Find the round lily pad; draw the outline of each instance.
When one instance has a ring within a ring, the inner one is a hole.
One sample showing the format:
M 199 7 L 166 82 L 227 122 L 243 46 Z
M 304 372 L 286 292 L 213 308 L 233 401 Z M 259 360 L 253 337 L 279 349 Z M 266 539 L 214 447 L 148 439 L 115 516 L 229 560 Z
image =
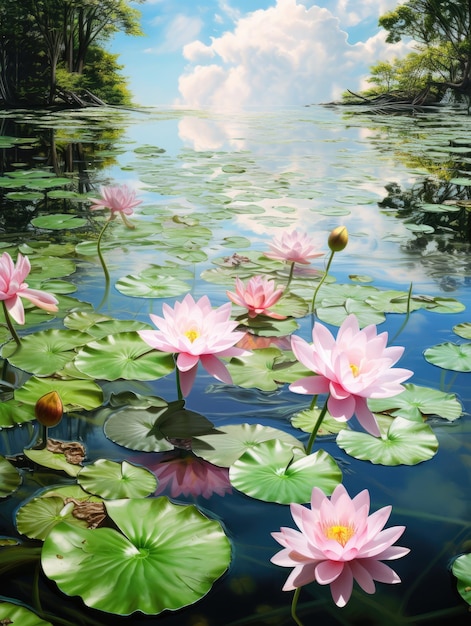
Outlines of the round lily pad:
M 70 214 L 54 214 L 52 215 L 48 215 L 40 216 L 31 220 L 32 225 L 38 228 L 53 230 L 73 229 L 87 225 L 87 220 L 83 218 L 80 218 Z
M 95 379 L 114 380 L 122 379 L 131 380 L 154 380 L 165 376 L 174 370 L 175 365 L 173 355 L 156 351 L 150 348 L 140 337 L 137 332 L 120 332 L 89 343 L 80 350 L 75 360 L 75 365 L 79 370 Z
M 446 342 L 432 347 L 425 350 L 424 356 L 427 361 L 441 368 L 454 371 L 467 372 L 471 372 L 471 343 L 459 344 L 455 344 L 450 342 Z
M 22 606 L 8 602 L 0 602 L 0 623 L 5 624 L 21 624 L 21 626 L 53 626 L 50 622 L 41 619 L 33 612 Z
M 15 467 L 6 459 L 0 456 L 0 498 L 6 497 L 15 491 L 21 483 L 21 476 Z
M 229 475 L 231 483 L 235 488 L 249 496 L 264 501 L 285 504 L 310 502 L 313 487 L 317 486 L 327 494 L 331 493 L 342 480 L 342 473 L 334 459 L 326 451 L 320 450 L 313 454 L 306 455 L 281 440 L 273 439 L 254 446 L 245 452 L 230 468 Z
M 161 298 L 174 297 L 186 293 L 190 290 L 190 285 L 180 279 L 165 275 L 157 276 L 151 278 L 147 278 L 141 275 L 127 275 L 117 281 L 115 285 L 117 290 L 123 294 L 128 296 L 148 298 Z
M 157 481 L 153 473 L 145 468 L 134 465 L 126 461 L 120 463 L 111 461 L 106 459 L 99 459 L 92 464 L 87 465 L 81 470 L 78 476 L 78 482 L 83 489 L 94 494 L 104 498 L 134 498 L 145 497 L 155 492 L 157 485 Z
M 396 416 L 392 421 L 386 434 L 379 437 L 375 437 L 367 433 L 354 431 L 347 429 L 340 432 L 336 439 L 338 446 L 351 456 L 361 460 L 366 460 L 372 463 L 389 466 L 402 465 L 414 465 L 432 458 L 438 450 L 438 442 L 431 428 L 426 424 L 413 421 Z
M 156 413 L 141 409 L 122 409 L 111 415 L 106 422 L 104 428 L 105 435 L 114 442 L 130 449 L 148 452 L 163 451 L 173 450 L 174 446 L 168 442 L 164 435 L 159 436 L 153 430 L 156 417 Z
M 464 600 L 471 606 L 471 554 L 467 553 L 460 556 L 453 562 L 452 569 L 453 574 L 458 580 L 458 591 Z
M 219 428 L 217 433 L 194 437 L 192 445 L 192 449 L 195 454 L 220 467 L 229 467 L 247 451 L 263 442 L 276 439 L 283 442 L 292 448 L 298 448 L 302 453 L 304 449 L 303 444 L 293 436 L 281 430 L 259 424 L 245 424 L 229 425 Z
M 229 565 L 231 556 L 230 544 L 218 522 L 207 518 L 193 506 L 174 505 L 165 497 L 146 499 L 126 499 L 106 502 L 106 509 L 117 528 L 81 529 L 66 523 L 59 524 L 48 534 L 42 552 L 42 566 L 46 576 L 55 581 L 63 592 L 73 596 L 78 595 L 90 607 L 118 615 L 129 615 L 137 611 L 147 614 L 158 614 L 165 610 L 175 610 L 195 602 L 208 592 L 216 579 L 220 577 Z
M 22 387 L 15 391 L 15 399 L 25 404 L 34 406 L 39 398 L 52 391 L 56 391 L 59 395 L 62 401 L 65 413 L 80 409 L 91 410 L 101 406 L 103 400 L 103 392 L 100 386 L 91 380 L 81 380 L 74 379 L 68 380 L 64 380 L 53 378 L 41 378 L 31 377 Z

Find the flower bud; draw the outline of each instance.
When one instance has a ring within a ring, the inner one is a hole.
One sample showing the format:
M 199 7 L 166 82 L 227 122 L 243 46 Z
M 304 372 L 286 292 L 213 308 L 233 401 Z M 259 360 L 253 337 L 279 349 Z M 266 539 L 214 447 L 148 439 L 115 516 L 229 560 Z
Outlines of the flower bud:
M 332 252 L 339 252 L 343 250 L 347 246 L 348 240 L 348 232 L 346 226 L 339 226 L 332 230 L 328 238 L 328 246 Z
M 52 391 L 42 396 L 36 403 L 35 408 L 35 416 L 39 423 L 47 427 L 52 427 L 57 425 L 61 421 L 63 413 L 63 405 L 59 395 L 56 391 Z

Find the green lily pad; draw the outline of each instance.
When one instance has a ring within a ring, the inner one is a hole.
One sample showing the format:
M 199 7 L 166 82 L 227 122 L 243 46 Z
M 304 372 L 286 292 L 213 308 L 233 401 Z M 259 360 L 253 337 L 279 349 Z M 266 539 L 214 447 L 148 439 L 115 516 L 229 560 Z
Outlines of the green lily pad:
M 272 347 L 255 350 L 247 356 L 233 358 L 228 365 L 228 369 L 231 375 L 234 384 L 246 388 L 257 388 L 266 391 L 272 391 L 277 389 L 280 384 L 287 382 L 292 382 L 298 379 L 300 370 L 299 365 L 295 360 L 277 348 Z M 292 365 L 294 369 L 291 374 L 289 369 Z M 305 367 L 302 370 L 305 376 Z
M 158 614 L 165 610 L 175 610 L 196 602 L 208 592 L 215 580 L 222 575 L 230 563 L 231 553 L 230 544 L 218 522 L 207 518 L 193 506 L 174 505 L 165 497 L 150 499 L 135 499 L 106 502 L 106 510 L 118 529 L 100 528 L 94 530 L 80 529 L 65 523 L 55 526 L 46 539 L 41 556 L 43 571 L 65 594 L 80 596 L 86 605 L 112 614 L 129 615 L 137 611 L 147 614 Z
M 58 524 L 65 521 L 75 526 L 87 528 L 87 521 L 75 518 L 72 513 L 73 509 L 73 505 L 66 505 L 62 497 L 40 496 L 33 499 L 21 506 L 17 513 L 16 522 L 18 531 L 28 537 L 34 539 L 44 540 L 52 529 Z
M 453 328 L 453 332 L 459 336 L 465 339 L 470 339 L 471 341 L 471 322 L 466 322 L 455 325 Z
M 322 321 L 330 325 L 340 326 L 348 315 L 353 313 L 357 317 L 360 327 L 364 327 L 371 324 L 378 325 L 385 321 L 385 317 L 382 311 L 376 310 L 365 301 L 360 301 L 356 299 L 348 298 L 338 303 L 332 301 L 332 299 L 323 299 L 317 303 L 316 310 L 316 316 Z
M 304 432 L 312 433 L 322 410 L 317 407 L 313 409 L 307 409 L 296 414 L 291 419 L 291 423 L 293 427 L 298 428 Z M 347 423 L 334 419 L 327 411 L 321 425 L 317 433 L 317 436 L 327 435 L 335 433 L 335 434 L 348 427 Z
M 14 399 L 6 401 L 0 402 L 0 428 L 10 428 L 18 424 L 21 424 L 35 419 L 34 406 L 25 405 Z
M 63 471 L 70 476 L 75 477 L 79 473 L 82 468 L 80 465 L 69 463 L 66 459 L 65 454 L 52 452 L 45 448 L 43 449 L 24 449 L 23 452 L 26 457 L 41 466 L 56 470 Z
M 469 552 L 468 554 L 464 554 L 455 559 L 452 566 L 453 575 L 458 579 L 458 586 L 457 584 L 458 591 L 462 598 L 471 606 L 471 555 Z
M 371 410 L 376 413 L 386 413 L 393 416 L 398 416 L 421 423 L 426 416 L 435 415 L 440 417 L 449 421 L 453 421 L 459 418 L 463 414 L 463 409 L 455 394 L 447 393 L 431 388 L 414 385 L 410 383 L 404 383 L 405 390 L 401 393 L 390 398 L 374 399 L 368 400 L 368 405 Z
M 293 449 L 298 448 L 303 454 L 304 450 L 303 444 L 293 436 L 281 430 L 259 424 L 245 424 L 227 425 L 218 429 L 216 433 L 194 437 L 192 444 L 192 449 L 195 454 L 220 467 L 229 467 L 247 451 L 260 443 L 276 439 L 285 443 Z
M 40 216 L 31 220 L 32 225 L 37 228 L 48 229 L 52 230 L 73 229 L 87 225 L 87 219 L 77 217 L 71 214 L 52 214 L 50 215 L 46 215 Z
M 117 321 L 110 317 L 99 313 L 84 311 L 75 311 L 64 318 L 64 325 L 70 329 L 84 332 L 88 332 L 89 329 L 98 323 L 106 321 Z
M 147 298 L 161 298 L 174 297 L 188 292 L 191 288 L 189 284 L 177 278 L 167 275 L 155 276 L 151 278 L 146 278 L 141 275 L 127 275 L 117 281 L 115 285 L 117 290 L 124 295 L 129 296 Z
M 168 442 L 163 434 L 159 434 L 153 431 L 154 426 L 157 416 L 155 412 L 139 409 L 122 409 L 112 414 L 107 420 L 104 426 L 104 433 L 109 439 L 118 444 L 130 449 L 148 452 L 173 450 L 174 446 Z M 165 402 L 163 409 L 168 405 Z
M 34 333 L 23 337 L 19 348 L 11 343 L 4 346 L 2 350 L 2 357 L 8 359 L 14 366 L 39 376 L 46 376 L 51 375 L 63 368 L 66 364 L 75 358 L 75 348 L 87 341 L 88 336 L 82 333 L 70 330 L 51 329 Z
M 366 460 L 372 463 L 390 466 L 401 465 L 414 465 L 430 459 L 435 455 L 438 449 L 438 442 L 431 428 L 426 424 L 413 421 L 396 416 L 392 421 L 386 434 L 376 437 L 367 433 L 349 430 L 344 430 L 339 433 L 336 440 L 339 447 L 351 456 L 361 460 Z
M 21 624 L 21 626 L 53 626 L 50 622 L 40 619 L 36 614 L 24 607 L 10 602 L 0 602 L 0 623 L 9 624 Z
M 112 380 L 124 379 L 129 380 L 155 380 L 167 375 L 174 370 L 175 366 L 173 355 L 151 349 L 140 337 L 137 332 L 122 332 L 90 342 L 79 351 L 75 359 L 75 365 L 79 370 L 95 379 Z
M 276 439 L 260 443 L 246 451 L 230 468 L 229 475 L 231 483 L 235 488 L 249 496 L 264 501 L 284 504 L 309 502 L 313 487 L 317 486 L 329 495 L 342 480 L 342 473 L 336 462 L 329 454 L 322 450 L 310 455 L 300 454 L 299 450 L 284 442 Z
M 104 498 L 136 498 L 145 497 L 156 491 L 157 481 L 153 473 L 145 468 L 134 465 L 126 461 L 119 463 L 104 459 L 99 459 L 92 464 L 87 465 L 81 470 L 78 476 L 78 483 L 84 490 Z
M 51 177 L 49 178 L 44 178 L 31 180 L 31 179 L 24 183 L 26 188 L 33 189 L 48 189 L 61 186 L 68 185 L 72 182 L 70 179 L 63 177 Z
M 92 410 L 100 406 L 103 402 L 103 392 L 100 386 L 93 381 L 85 380 L 64 380 L 53 378 L 41 378 L 31 377 L 21 388 L 15 391 L 15 400 L 34 407 L 38 399 L 51 391 L 56 391 L 59 395 L 62 401 L 65 413 L 77 410 Z
M 44 197 L 43 193 L 31 191 L 15 191 L 13 192 L 9 192 L 5 194 L 5 197 L 11 200 L 17 201 L 33 201 L 40 200 Z
M 450 342 L 446 342 L 429 348 L 424 351 L 424 358 L 430 363 L 444 369 L 461 372 L 471 372 L 471 343 L 459 344 L 455 344 Z
M 0 499 L 8 496 L 15 491 L 21 485 L 21 476 L 18 471 L 8 460 L 1 456 L 0 457 Z

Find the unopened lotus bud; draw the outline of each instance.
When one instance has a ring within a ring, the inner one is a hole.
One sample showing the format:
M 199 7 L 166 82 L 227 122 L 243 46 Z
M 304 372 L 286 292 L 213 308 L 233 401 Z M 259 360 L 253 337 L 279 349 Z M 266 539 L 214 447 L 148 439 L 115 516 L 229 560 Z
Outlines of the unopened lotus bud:
M 52 427 L 57 425 L 61 421 L 63 414 L 63 405 L 59 395 L 56 391 L 52 391 L 42 396 L 36 403 L 35 408 L 35 416 L 39 423 L 47 427 Z
M 348 243 L 348 232 L 346 226 L 339 226 L 332 230 L 328 238 L 328 246 L 332 252 L 339 252 L 345 249 Z

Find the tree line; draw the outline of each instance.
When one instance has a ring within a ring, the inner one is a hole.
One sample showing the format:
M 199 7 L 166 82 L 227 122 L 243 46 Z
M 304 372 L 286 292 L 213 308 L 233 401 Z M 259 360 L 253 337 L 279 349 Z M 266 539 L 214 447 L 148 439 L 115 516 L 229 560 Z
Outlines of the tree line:
M 59 102 L 77 104 L 85 99 L 117 105 L 130 104 L 131 96 L 126 84 L 126 79 L 119 73 L 123 68 L 118 63 L 118 55 L 109 53 L 104 46 L 116 32 L 123 32 L 129 35 L 141 35 L 139 10 L 129 5 L 129 0 L 0 0 L 0 105 L 5 107 L 32 106 L 48 106 Z M 140 3 L 145 0 L 133 0 Z
M 408 0 L 380 17 L 379 25 L 387 31 L 387 43 L 394 43 L 404 40 L 414 40 L 416 49 L 403 58 L 396 58 L 391 61 L 380 61 L 371 67 L 368 81 L 373 87 L 362 92 L 363 96 L 369 97 L 387 93 L 413 101 L 421 94 L 426 94 L 427 102 L 438 102 L 448 93 L 454 101 L 465 101 L 469 106 L 471 102 L 471 0 Z

